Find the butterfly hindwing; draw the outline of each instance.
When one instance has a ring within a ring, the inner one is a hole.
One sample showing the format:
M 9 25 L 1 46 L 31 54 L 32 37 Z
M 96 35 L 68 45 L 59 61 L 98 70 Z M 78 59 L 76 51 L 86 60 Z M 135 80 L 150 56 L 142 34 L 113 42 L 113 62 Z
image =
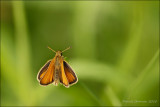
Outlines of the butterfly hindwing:
M 66 61 L 63 61 L 64 68 L 65 74 L 70 85 L 76 83 L 78 80 L 76 75 L 72 69 Z

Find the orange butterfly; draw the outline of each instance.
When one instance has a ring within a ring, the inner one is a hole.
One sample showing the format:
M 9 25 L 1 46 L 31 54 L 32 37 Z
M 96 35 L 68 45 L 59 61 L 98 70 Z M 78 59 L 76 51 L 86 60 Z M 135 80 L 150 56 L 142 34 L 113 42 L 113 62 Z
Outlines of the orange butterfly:
M 49 46 L 48 48 L 57 54 L 55 56 L 52 60 L 50 60 L 42 67 L 38 73 L 37 78 L 37 79 L 40 83 L 41 85 L 45 86 L 52 83 L 57 86 L 59 81 L 66 87 L 68 88 L 69 86 L 74 84 L 77 83 L 78 79 L 76 75 L 72 69 L 66 61 L 64 61 L 62 54 L 65 51 L 69 49 L 70 49 L 70 47 L 62 51 L 57 51 L 57 52 L 52 49 Z

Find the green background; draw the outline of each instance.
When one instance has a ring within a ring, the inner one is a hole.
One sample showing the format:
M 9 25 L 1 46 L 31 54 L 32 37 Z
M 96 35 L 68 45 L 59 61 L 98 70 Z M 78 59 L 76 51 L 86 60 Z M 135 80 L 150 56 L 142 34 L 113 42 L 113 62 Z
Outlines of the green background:
M 26 2 L 19 1 L 9 2 L 1 1 L 1 106 L 143 106 L 159 106 L 159 1 L 74 1 L 24 1 Z M 66 88 L 59 84 L 57 87 L 52 84 L 45 87 L 40 86 L 36 78 L 38 71 L 48 60 L 53 58 L 55 54 L 46 47 L 49 46 L 55 50 L 62 50 L 70 46 L 73 48 L 63 53 L 65 58 L 73 68 L 78 77 L 78 83 L 68 88 Z

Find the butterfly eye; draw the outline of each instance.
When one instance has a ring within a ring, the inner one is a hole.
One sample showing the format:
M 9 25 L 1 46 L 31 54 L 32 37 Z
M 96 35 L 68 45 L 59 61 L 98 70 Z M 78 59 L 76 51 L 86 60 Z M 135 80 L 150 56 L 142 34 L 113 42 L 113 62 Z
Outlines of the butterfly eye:
M 62 52 L 61 55 L 62 57 Z

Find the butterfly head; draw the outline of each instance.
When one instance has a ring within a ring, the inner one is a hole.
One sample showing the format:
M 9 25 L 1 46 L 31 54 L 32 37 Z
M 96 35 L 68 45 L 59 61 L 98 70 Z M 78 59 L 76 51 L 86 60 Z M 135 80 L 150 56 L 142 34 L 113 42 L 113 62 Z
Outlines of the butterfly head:
M 56 54 L 56 56 L 62 56 L 62 51 L 57 51 Z
M 69 47 L 62 51 L 55 51 L 49 47 L 48 48 L 54 52 L 55 54 L 56 52 L 56 56 L 62 56 L 62 53 L 71 48 Z

